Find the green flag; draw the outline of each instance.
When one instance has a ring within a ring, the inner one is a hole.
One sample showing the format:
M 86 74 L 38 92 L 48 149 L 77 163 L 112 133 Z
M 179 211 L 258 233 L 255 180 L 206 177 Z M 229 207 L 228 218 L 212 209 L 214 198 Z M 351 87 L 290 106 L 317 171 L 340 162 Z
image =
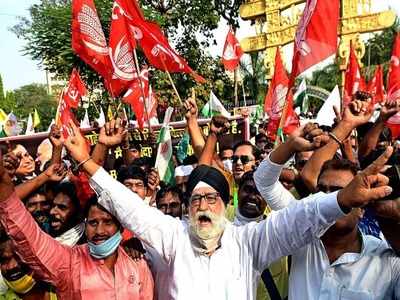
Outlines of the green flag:
M 306 81 L 307 80 L 303 79 L 296 92 L 294 96 L 295 107 L 300 107 L 302 113 L 304 114 L 308 112 L 309 106 L 309 100 L 306 92 L 307 86 Z
M 210 97 L 210 99 L 204 106 L 201 112 L 204 117 L 210 118 L 217 115 L 222 115 L 226 117 L 230 117 L 230 113 L 225 109 L 223 105 L 211 90 Z

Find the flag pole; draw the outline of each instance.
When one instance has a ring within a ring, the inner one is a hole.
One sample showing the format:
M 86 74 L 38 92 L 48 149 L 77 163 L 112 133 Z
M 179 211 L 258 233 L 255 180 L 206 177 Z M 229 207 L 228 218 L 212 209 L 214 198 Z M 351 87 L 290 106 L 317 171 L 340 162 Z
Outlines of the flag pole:
M 181 98 L 174 83 L 169 71 L 168 70 L 168 69 L 163 59 L 161 59 L 162 63 L 167 74 L 170 82 L 177 97 L 179 101 L 179 104 L 182 105 L 183 105 L 182 99 Z
M 244 106 L 247 107 L 247 104 L 245 92 L 244 82 L 242 79 L 242 86 L 243 96 L 244 102 Z
M 140 74 L 141 72 L 138 60 L 136 48 L 133 48 L 134 57 L 135 65 L 137 66 L 135 66 L 138 73 L 138 76 L 140 84 L 140 88 L 141 94 L 143 98 L 144 107 L 147 120 L 147 124 L 149 129 L 149 132 L 152 133 L 152 130 L 150 122 L 148 110 L 147 106 L 146 99 L 144 91 L 143 83 L 141 79 L 140 78 Z

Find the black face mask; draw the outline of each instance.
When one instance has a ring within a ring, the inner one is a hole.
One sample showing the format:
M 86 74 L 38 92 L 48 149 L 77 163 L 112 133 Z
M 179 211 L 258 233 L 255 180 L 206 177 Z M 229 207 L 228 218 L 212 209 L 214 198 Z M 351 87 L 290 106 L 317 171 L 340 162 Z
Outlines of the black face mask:
M 14 281 L 19 279 L 28 274 L 30 274 L 30 270 L 29 267 L 24 264 L 20 264 L 19 266 L 10 270 L 5 271 L 7 272 L 2 272 L 3 277 L 8 281 Z

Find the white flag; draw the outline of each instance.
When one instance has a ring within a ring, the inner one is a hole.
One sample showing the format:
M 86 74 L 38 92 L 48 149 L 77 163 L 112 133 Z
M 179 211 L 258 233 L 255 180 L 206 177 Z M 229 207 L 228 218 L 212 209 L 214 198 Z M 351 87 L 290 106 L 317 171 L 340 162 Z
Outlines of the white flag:
M 211 90 L 210 96 L 210 100 L 204 106 L 202 110 L 202 112 L 203 116 L 212 118 L 210 117 L 217 115 L 222 115 L 228 118 L 230 117 L 230 113 L 225 109 L 223 105 Z
M 341 106 L 341 99 L 339 90 L 338 86 L 335 86 L 334 90 L 333 90 L 328 98 L 323 105 L 318 113 L 316 120 L 316 121 L 319 125 L 332 126 L 336 117 L 333 107 L 336 106 L 339 110 Z
M 35 133 L 34 127 L 33 124 L 33 119 L 31 114 L 30 113 L 28 119 L 27 123 L 27 127 L 26 130 L 25 135 L 30 135 Z
M 85 109 L 85 113 L 84 117 L 81 121 L 80 124 L 80 128 L 82 129 L 86 129 L 91 128 L 91 127 L 90 123 L 87 109 Z
M 100 111 L 99 116 L 96 120 L 96 121 L 98 124 L 98 125 L 100 128 L 104 126 L 106 122 L 105 117 L 104 111 L 103 110 L 101 106 L 100 107 Z

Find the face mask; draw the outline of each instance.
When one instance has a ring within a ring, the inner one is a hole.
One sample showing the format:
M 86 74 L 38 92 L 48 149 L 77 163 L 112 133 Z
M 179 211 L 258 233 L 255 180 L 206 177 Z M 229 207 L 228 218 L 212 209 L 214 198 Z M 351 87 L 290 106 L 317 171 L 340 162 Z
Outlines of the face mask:
M 223 163 L 225 170 L 228 170 L 226 171 L 232 172 L 232 161 L 231 159 L 227 159 L 223 161 Z
M 34 286 L 36 282 L 31 275 L 25 275 L 22 277 L 14 281 L 7 281 L 5 278 L 4 280 L 8 287 L 18 294 L 25 294 L 29 292 Z
M 122 236 L 119 230 L 113 236 L 104 242 L 98 245 L 91 242 L 88 242 L 89 251 L 91 256 L 97 259 L 103 259 L 113 254 L 118 247 L 122 239 Z

